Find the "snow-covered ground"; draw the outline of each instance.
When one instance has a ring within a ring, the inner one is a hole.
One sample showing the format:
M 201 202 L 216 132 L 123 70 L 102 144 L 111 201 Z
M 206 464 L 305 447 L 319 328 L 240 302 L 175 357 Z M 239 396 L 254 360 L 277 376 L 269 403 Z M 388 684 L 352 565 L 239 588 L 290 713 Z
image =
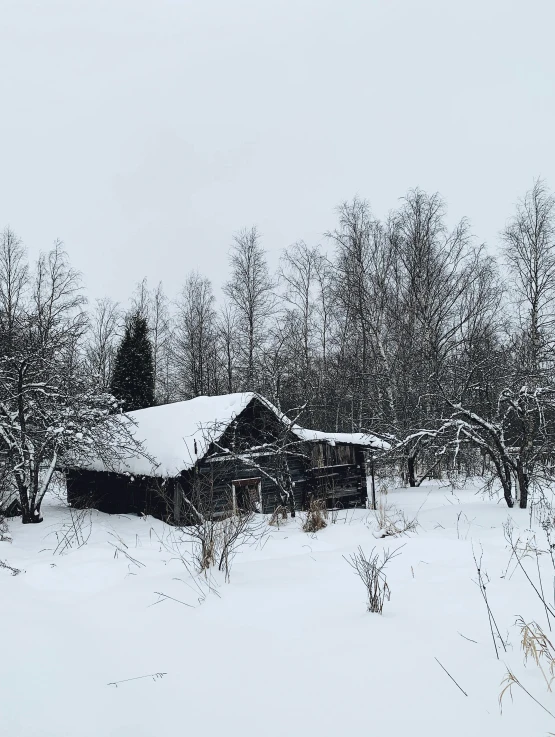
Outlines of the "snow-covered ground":
M 181 560 L 171 550 L 173 531 L 158 520 L 92 513 L 88 544 L 69 548 L 62 554 L 64 534 L 70 536 L 71 515 L 61 502 L 50 499 L 41 525 L 23 527 L 17 519 L 11 522 L 12 543 L 0 542 L 0 559 L 24 571 L 17 577 L 0 568 L 0 734 L 15 737 L 152 737 L 171 735 L 355 736 L 530 737 L 555 732 L 555 721 L 516 686 L 513 701 L 507 695 L 500 715 L 498 699 L 507 664 L 546 708 L 555 713 L 555 702 L 535 665 L 524 666 L 515 618 L 536 619 L 547 630 L 545 610 L 521 570 L 512 563 L 502 527 L 510 512 L 503 503 L 476 495 L 476 486 L 453 492 L 440 484 L 390 492 L 385 499 L 411 516 L 418 512 L 419 532 L 402 538 L 377 539 L 374 513 L 359 510 L 345 514 L 314 537 L 302 532 L 297 519 L 278 530 L 269 526 L 266 540 L 237 554 L 228 585 L 215 576 L 215 592 L 194 586 Z M 343 559 L 360 545 L 368 553 L 373 546 L 402 549 L 387 571 L 392 594 L 382 616 L 366 612 L 364 587 Z M 499 628 L 512 644 L 496 658 L 486 608 L 476 583 L 473 552 L 483 548 L 483 570 L 489 575 L 488 599 Z M 529 513 L 514 509 L 510 514 L 521 537 L 531 536 Z M 548 554 L 540 557 L 543 582 L 553 603 L 553 570 Z M 537 581 L 536 559 L 532 556 L 527 565 Z M 438 660 L 468 696 L 448 677 Z

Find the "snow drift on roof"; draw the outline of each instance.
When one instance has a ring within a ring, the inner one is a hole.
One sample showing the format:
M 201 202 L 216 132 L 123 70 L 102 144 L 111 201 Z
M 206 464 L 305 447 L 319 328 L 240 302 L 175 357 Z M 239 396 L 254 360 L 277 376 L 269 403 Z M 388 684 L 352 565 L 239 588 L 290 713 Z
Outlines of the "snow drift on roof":
M 307 441 L 324 441 L 333 445 L 338 444 L 359 445 L 369 448 L 386 450 L 390 448 L 390 444 L 374 435 L 367 433 L 331 433 L 307 429 L 297 426 L 293 426 L 293 432 L 301 439 Z

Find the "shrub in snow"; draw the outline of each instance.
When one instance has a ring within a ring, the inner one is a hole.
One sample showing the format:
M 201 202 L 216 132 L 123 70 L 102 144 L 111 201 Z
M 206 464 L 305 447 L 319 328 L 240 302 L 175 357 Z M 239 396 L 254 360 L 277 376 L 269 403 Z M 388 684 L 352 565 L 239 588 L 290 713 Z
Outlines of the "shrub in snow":
M 380 502 L 376 511 L 375 516 L 378 528 L 378 532 L 374 533 L 375 538 L 382 538 L 390 536 L 394 537 L 406 534 L 409 532 L 415 532 L 418 526 L 417 518 L 408 518 L 403 511 L 392 505 L 388 505 Z
M 315 533 L 327 526 L 325 518 L 325 512 L 326 508 L 325 504 L 325 500 L 316 499 L 312 499 L 302 525 L 303 531 L 309 533 Z
M 197 512 L 196 518 L 192 519 L 190 524 L 181 528 L 184 534 L 183 540 L 189 540 L 192 544 L 192 552 L 193 564 L 199 573 L 207 573 L 210 568 L 215 567 L 220 571 L 224 573 L 226 581 L 230 580 L 231 567 L 236 554 L 244 546 L 258 545 L 265 536 L 267 528 L 264 517 L 257 517 L 253 512 L 230 512 L 226 515 L 215 517 L 207 517 Z
M 374 547 L 367 557 L 360 545 L 357 551 L 345 559 L 362 581 L 367 591 L 367 607 L 369 612 L 376 613 L 382 613 L 385 600 L 390 600 L 390 589 L 388 585 L 386 576 L 384 571 L 389 561 L 398 555 L 398 550 L 391 553 L 387 550 L 382 551 L 381 556 Z
M 270 517 L 268 523 L 271 526 L 276 526 L 279 530 L 280 524 L 285 523 L 288 519 L 286 507 L 282 505 L 278 505 Z

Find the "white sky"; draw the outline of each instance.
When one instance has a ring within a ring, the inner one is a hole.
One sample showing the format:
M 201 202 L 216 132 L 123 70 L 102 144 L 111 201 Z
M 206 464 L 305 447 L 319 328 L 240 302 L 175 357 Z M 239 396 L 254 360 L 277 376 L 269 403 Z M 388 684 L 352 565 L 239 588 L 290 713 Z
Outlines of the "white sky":
M 314 244 L 335 222 L 334 207 L 356 194 L 369 199 L 376 215 L 384 215 L 411 186 L 441 192 L 448 202 L 452 219 L 468 214 L 478 237 L 492 245 L 518 197 L 541 175 L 555 189 L 554 0 L 167 0 L 0 0 L 0 226 L 8 224 L 23 238 L 33 255 L 59 237 L 66 243 L 73 265 L 82 271 L 90 295 L 126 300 L 136 281 L 147 275 L 152 286 L 161 279 L 170 294 L 175 293 L 189 270 L 198 268 L 219 286 L 227 276 L 227 253 L 234 231 L 257 223 L 275 266 L 280 249 L 301 238 Z

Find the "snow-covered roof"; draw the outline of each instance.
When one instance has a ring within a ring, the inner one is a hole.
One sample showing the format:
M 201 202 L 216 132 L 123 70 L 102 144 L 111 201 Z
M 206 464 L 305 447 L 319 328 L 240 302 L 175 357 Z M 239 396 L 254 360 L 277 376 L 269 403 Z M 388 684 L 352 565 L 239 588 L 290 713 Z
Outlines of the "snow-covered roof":
M 390 444 L 386 441 L 370 433 L 338 433 L 324 432 L 307 429 L 297 426 L 293 426 L 293 431 L 300 439 L 311 442 L 323 441 L 332 445 L 339 444 L 358 445 L 363 446 L 368 448 L 385 450 L 390 448 Z
M 100 459 L 86 466 L 91 470 L 114 471 L 136 475 L 148 475 L 170 477 L 190 468 L 207 452 L 210 443 L 218 440 L 230 424 L 247 406 L 256 395 L 252 393 L 236 393 L 222 396 L 201 396 L 192 399 L 130 412 L 122 416 L 122 422 L 128 418 L 131 425 L 130 429 L 136 441 L 140 442 L 145 455 L 137 453 L 119 461 L 115 467 L 107 468 Z
M 360 433 L 328 433 L 305 429 L 293 423 L 266 399 L 253 392 L 245 392 L 218 396 L 201 396 L 188 400 L 139 410 L 122 415 L 122 421 L 130 423 L 130 432 L 141 445 L 143 453 L 133 451 L 129 455 L 108 468 L 101 459 L 88 462 L 85 467 L 90 470 L 107 471 L 137 475 L 171 477 L 193 467 L 197 461 L 205 455 L 211 443 L 219 440 L 232 421 L 243 412 L 252 400 L 256 398 L 278 417 L 301 441 L 323 441 L 333 444 L 340 443 L 361 445 L 370 448 L 387 448 L 389 444 L 372 435 Z

